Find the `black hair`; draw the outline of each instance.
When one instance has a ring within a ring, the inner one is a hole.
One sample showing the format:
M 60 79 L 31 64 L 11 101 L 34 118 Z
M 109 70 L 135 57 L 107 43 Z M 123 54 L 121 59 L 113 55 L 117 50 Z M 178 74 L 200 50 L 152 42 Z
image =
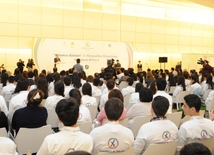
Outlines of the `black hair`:
M 14 75 L 20 74 L 20 69 L 18 68 L 16 68 L 14 72 Z
M 193 94 L 188 94 L 190 95 L 186 95 L 184 98 L 185 101 L 189 107 L 190 108 L 194 107 L 197 113 L 198 112 L 199 112 L 201 105 L 201 100 L 197 95 Z
M 9 79 L 8 77 L 9 83 L 13 83 L 15 81 L 14 76 L 10 76 Z
M 53 81 L 53 77 L 51 73 L 49 73 L 46 77 L 47 82 L 50 83 Z
M 54 88 L 55 94 L 60 95 L 64 97 L 64 85 L 62 81 L 58 81 L 54 84 Z
M 133 78 L 129 78 L 126 80 L 129 86 L 132 86 L 133 85 L 134 79 Z
M 116 121 L 119 120 L 119 119 L 121 116 L 123 112 L 124 108 L 124 106 L 121 100 L 117 98 L 112 98 L 108 100 L 105 104 L 105 112 L 108 119 L 108 120 L 112 121 Z
M 32 90 L 31 90 L 28 94 L 27 98 L 28 102 L 27 106 L 34 107 L 39 107 L 39 106 L 43 99 L 44 95 L 42 91 L 38 89 L 34 89 Z
M 80 59 L 76 59 L 76 62 L 79 63 L 80 63 Z
M 190 79 L 195 81 L 191 84 L 194 84 L 198 82 L 198 80 L 197 75 L 196 77 L 195 75 L 191 77 L 192 78 Z
M 77 89 L 71 89 L 69 93 L 69 96 L 74 98 L 74 100 L 75 98 L 79 106 L 81 105 L 81 94 L 79 90 Z
M 28 71 L 28 76 L 29 78 L 33 78 L 34 74 L 31 70 L 29 73 Z
M 183 91 L 186 91 L 185 80 L 183 76 L 179 76 L 178 79 L 178 85 L 181 85 L 183 87 Z
M 71 80 L 72 80 L 70 76 L 66 76 L 65 78 L 64 76 L 64 83 L 67 87 L 68 86 L 71 84 Z
M 210 74 L 207 78 L 206 84 L 207 82 L 208 86 L 209 84 L 208 89 L 213 89 L 213 87 L 212 76 Z
M 35 77 L 38 77 L 38 71 L 39 70 L 35 69 L 33 71 Z
M 139 98 L 141 102 L 151 102 L 153 99 L 153 91 L 150 89 L 144 87 L 140 89 L 139 94 Z
M 124 98 L 120 90 L 116 89 L 114 89 L 110 91 L 108 95 L 108 99 L 115 98 L 117 98 L 121 100 L 123 104 L 124 100 Z
M 107 81 L 107 86 L 108 90 L 112 90 L 114 88 L 115 84 L 114 80 L 111 79 Z
M 176 86 L 176 82 L 173 74 L 171 74 L 173 73 L 169 74 L 169 79 L 168 77 L 169 85 L 170 86 Z
M 70 152 L 63 155 L 91 155 L 91 154 L 85 151 L 73 151 L 75 152 Z
M 65 70 L 62 70 L 60 73 L 61 76 L 65 76 Z
M 83 73 L 81 72 L 79 74 L 78 72 L 78 76 L 81 78 L 79 79 L 83 79 Z
M 130 75 L 129 74 L 128 70 L 124 70 L 124 75 L 126 76 Z
M 90 84 L 89 83 L 85 83 L 82 88 L 82 91 L 83 95 L 87 95 L 92 96 L 92 88 Z
M 18 80 L 16 87 L 14 91 L 14 95 L 15 93 L 19 93 L 21 91 L 26 91 L 28 88 L 29 84 L 29 80 L 25 78 L 22 78 Z
M 58 102 L 56 106 L 55 111 L 57 113 L 58 117 L 63 123 L 66 126 L 72 126 L 76 124 L 79 114 L 79 106 L 77 102 L 74 98 L 70 98 L 68 99 L 63 99 Z
M 201 143 L 198 143 L 194 142 L 196 143 L 191 143 L 187 144 L 184 146 L 183 147 L 180 151 L 180 155 L 211 155 L 211 152 L 208 147 L 207 147 Z
M 162 78 L 158 78 L 156 81 L 157 86 L 158 90 L 164 91 L 166 87 L 166 80 Z
M 55 84 L 57 81 L 60 81 L 60 74 L 58 73 L 54 73 L 53 77 L 54 81 Z
M 57 68 L 55 68 L 57 67 L 53 68 L 53 72 L 56 73 L 57 72 Z
M 154 112 L 157 117 L 164 117 L 167 112 L 167 111 L 169 108 L 169 102 L 167 98 L 162 96 L 158 96 L 156 97 L 155 97 L 152 103 L 152 108 Z
M 6 86 L 8 78 L 9 78 L 7 73 L 3 73 L 2 77 L 1 78 L 1 83 L 3 83 L 3 87 Z
M 156 81 L 152 81 L 149 88 L 150 89 L 152 90 L 153 94 L 156 94 L 156 90 L 157 92 L 156 87 Z
M 90 75 L 88 76 L 86 81 L 89 82 L 91 82 L 92 84 L 93 80 L 93 76 Z
M 97 78 L 96 77 L 93 81 L 93 85 L 95 86 L 99 86 L 100 82 L 101 81 Z
M 44 69 L 43 68 L 42 73 L 46 75 L 46 70 Z
M 135 86 L 135 92 L 139 92 L 140 90 L 143 86 L 143 84 L 141 83 L 137 83 Z
M 73 87 L 78 89 L 82 86 L 81 81 L 81 79 L 77 76 L 76 76 L 72 79 L 74 79 L 73 86 Z
M 41 90 L 44 94 L 44 97 L 42 98 L 46 99 L 48 96 L 48 83 L 46 79 L 47 78 L 39 78 L 37 85 L 37 88 Z

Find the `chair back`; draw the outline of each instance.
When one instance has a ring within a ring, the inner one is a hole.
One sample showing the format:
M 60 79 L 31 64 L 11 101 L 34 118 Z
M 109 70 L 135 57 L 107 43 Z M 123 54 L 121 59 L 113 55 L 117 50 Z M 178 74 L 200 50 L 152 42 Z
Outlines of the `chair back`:
M 12 93 L 10 91 L 6 91 L 3 95 L 4 98 L 6 102 L 10 100 L 11 100 L 12 96 Z
M 59 122 L 58 117 L 56 113 L 54 108 L 48 108 L 47 111 L 48 113 L 47 124 L 50 124 L 52 128 L 55 128 L 59 126 Z
M 182 113 L 183 112 L 177 112 L 173 113 L 168 113 L 167 115 L 167 119 L 171 121 L 178 127 L 179 127 L 181 121 Z
M 92 126 L 91 122 L 85 122 L 83 123 L 78 123 L 77 126 L 79 126 L 81 132 L 82 131 L 83 133 L 90 134 L 91 130 L 92 130 Z
M 184 103 L 184 97 L 189 94 L 189 91 L 180 91 L 176 97 L 175 96 L 175 100 L 172 101 L 175 103 Z
M 173 94 L 174 90 L 175 90 L 176 86 L 171 86 L 169 91 L 168 94 Z
M 131 124 L 129 128 L 132 130 L 134 137 L 135 139 L 137 136 L 138 132 L 142 125 L 149 122 L 151 118 L 151 115 L 146 115 L 148 116 L 137 116 L 134 120 L 132 124 Z
M 204 91 L 203 99 L 206 100 L 206 99 L 211 91 L 212 91 L 212 89 L 208 89 L 205 93 Z
M 126 108 L 127 110 L 127 111 L 135 104 L 137 103 L 129 103 Z
M 201 143 L 207 147 L 208 147 L 211 152 L 211 154 L 214 146 L 214 137 L 212 137 L 207 139 L 202 140 L 194 139 L 195 140 L 191 140 L 187 143 L 193 143 L 194 142 Z
M 178 142 L 178 140 L 175 140 L 175 141 L 163 143 L 164 144 L 150 144 L 143 154 L 144 155 L 173 155 L 175 154 Z
M 122 92 L 122 89 L 127 87 L 127 82 L 123 81 L 119 84 L 119 88 Z
M 210 103 L 206 105 L 206 110 L 208 110 L 210 112 L 213 108 L 214 110 L 214 98 L 209 102 Z
M 104 152 L 99 153 L 98 155 L 134 155 L 134 147 L 130 148 L 130 149 L 123 152 L 116 153 Z
M 46 100 L 46 99 L 43 99 L 41 103 L 39 104 L 42 105 L 44 108 Z
M 15 142 L 17 146 L 18 153 L 21 154 L 26 154 L 29 150 L 33 153 L 39 152 L 38 151 L 44 140 L 46 136 L 52 134 L 51 126 L 49 125 L 38 128 L 20 128 L 18 133 L 15 139 Z
M 127 105 L 128 107 L 129 101 L 131 94 L 127 94 L 126 96 L 125 94 L 124 101 L 124 106 L 126 109 Z
M 135 87 L 138 81 L 134 81 L 132 87 L 136 88 Z
M 125 120 L 119 121 L 119 123 L 125 127 L 129 127 L 128 126 L 129 121 L 128 118 L 123 119 Z
M 0 128 L 0 137 L 7 137 L 8 139 L 8 134 L 6 130 L 6 128 Z
M 95 118 L 96 118 L 97 114 L 97 106 L 91 105 L 92 106 L 87 106 L 88 110 L 89 109 L 91 116 L 91 117 L 92 123 Z
M 98 107 L 99 107 L 100 101 L 100 96 L 94 96 L 96 99 Z

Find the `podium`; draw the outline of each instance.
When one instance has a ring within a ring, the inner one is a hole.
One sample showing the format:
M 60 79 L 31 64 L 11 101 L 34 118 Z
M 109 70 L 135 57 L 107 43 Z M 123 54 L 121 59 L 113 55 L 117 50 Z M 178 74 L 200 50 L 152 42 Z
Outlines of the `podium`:
M 68 69 L 66 67 L 66 63 L 64 62 L 57 62 L 56 65 L 56 67 L 58 71 L 59 72 L 63 70 L 64 70 Z

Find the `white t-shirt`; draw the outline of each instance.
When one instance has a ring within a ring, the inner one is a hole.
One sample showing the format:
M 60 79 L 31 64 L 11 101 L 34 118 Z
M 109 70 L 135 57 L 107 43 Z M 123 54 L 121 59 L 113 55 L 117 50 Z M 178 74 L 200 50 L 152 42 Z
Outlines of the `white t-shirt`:
M 2 98 L 4 97 L 0 95 L 0 105 L 1 111 L 3 111 L 7 117 L 8 114 L 8 109 L 4 98 Z
M 15 111 L 26 106 L 28 102 L 27 103 L 27 98 L 29 91 L 20 91 L 20 93 L 13 97 L 12 98 L 9 105 L 9 118 L 12 120 L 13 115 Z
M 210 102 L 214 97 L 214 90 L 212 91 L 211 91 L 205 101 L 206 104 L 209 104 Z
M 108 96 L 109 92 L 104 94 L 100 97 L 100 104 L 99 107 L 101 111 L 104 107 L 105 105 L 105 104 L 108 99 Z
M 64 92 L 65 98 L 66 99 L 70 98 L 69 93 L 71 89 L 72 89 L 74 88 L 70 85 L 71 86 L 65 86 Z
M 90 121 L 92 124 L 91 115 L 89 109 L 85 106 L 81 104 L 79 108 L 79 117 L 77 123 L 84 123 Z
M 159 142 L 169 142 L 177 139 L 178 129 L 176 125 L 172 122 L 169 120 L 157 120 L 155 121 L 146 123 L 141 127 L 135 140 L 135 155 L 140 155 L 147 149 L 150 144 L 153 144 Z
M 134 146 L 134 138 L 133 134 L 131 130 L 119 124 L 119 122 L 109 122 L 104 125 L 100 127 L 98 127 L 92 130 L 90 134 L 92 136 L 93 140 L 93 155 L 97 155 L 100 152 L 122 152 L 127 150 Z
M 106 87 L 103 91 L 102 95 L 103 93 L 103 95 L 109 92 L 108 88 Z M 119 90 L 118 86 L 117 88 L 115 84 L 115 87 L 112 89 L 118 89 Z
M 171 96 L 164 91 L 159 91 L 159 89 L 156 93 L 156 94 L 153 95 L 153 99 L 157 96 L 162 96 L 167 98 L 169 102 L 169 108 L 167 113 L 172 113 L 172 107 L 173 101 Z
M 16 85 L 11 83 L 8 84 L 8 85 L 2 88 L 2 95 L 5 96 L 5 92 L 8 92 L 12 94 L 14 91 L 16 87 Z
M 11 139 L 4 137 L 0 137 L 0 154 L 3 155 L 18 155 L 18 153 L 16 151 L 16 145 Z
M 194 90 L 198 88 L 201 88 L 201 85 L 197 83 L 193 83 L 195 84 L 190 85 L 189 90 L 190 94 L 193 94 Z
M 88 95 L 83 95 L 82 98 L 82 104 L 85 106 L 91 106 L 92 105 L 97 106 L 97 102 L 96 98 L 92 97 Z
M 131 86 L 127 86 L 127 87 L 122 89 L 122 93 L 124 97 L 128 94 L 131 94 L 135 92 L 135 88 Z
M 31 85 L 29 91 L 30 91 L 37 88 L 37 86 L 35 85 Z
M 61 130 L 60 132 L 50 135 L 49 135 L 44 139 L 43 143 L 40 148 L 37 154 L 38 155 L 62 155 L 66 153 L 75 151 L 79 150 L 86 151 L 90 153 L 91 153 L 93 146 L 93 141 L 91 136 L 80 131 L 79 127 L 70 127 L 64 126 Z
M 190 141 L 196 139 L 198 139 L 196 140 L 202 139 L 200 140 L 210 138 L 214 136 L 214 124 L 211 120 L 204 118 L 201 116 L 192 116 L 189 121 L 186 122 L 182 124 L 179 130 L 178 136 L 178 140 L 177 151 L 181 151 L 179 150 Z
M 49 97 L 48 97 L 45 102 L 45 107 L 48 108 L 55 108 L 57 103 L 62 99 L 64 99 L 64 97 L 59 95 L 54 95 Z

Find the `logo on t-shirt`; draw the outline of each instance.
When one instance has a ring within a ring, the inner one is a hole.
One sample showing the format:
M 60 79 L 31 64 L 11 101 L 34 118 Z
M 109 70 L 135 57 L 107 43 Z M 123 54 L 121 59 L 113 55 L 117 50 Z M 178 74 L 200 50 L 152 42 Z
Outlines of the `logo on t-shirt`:
M 66 153 L 73 152 L 75 152 L 75 149 L 74 148 L 70 148 Z
M 110 149 L 116 149 L 118 147 L 119 143 L 117 139 L 115 138 L 111 138 L 110 140 L 109 138 L 108 145 Z
M 202 130 L 201 133 L 202 140 L 203 139 L 207 139 L 207 131 L 206 130 Z
M 78 120 L 81 120 L 82 118 L 82 114 L 80 112 L 79 115 Z
M 166 131 L 162 134 L 162 137 L 164 141 L 168 141 L 169 140 L 171 136 L 170 132 Z

